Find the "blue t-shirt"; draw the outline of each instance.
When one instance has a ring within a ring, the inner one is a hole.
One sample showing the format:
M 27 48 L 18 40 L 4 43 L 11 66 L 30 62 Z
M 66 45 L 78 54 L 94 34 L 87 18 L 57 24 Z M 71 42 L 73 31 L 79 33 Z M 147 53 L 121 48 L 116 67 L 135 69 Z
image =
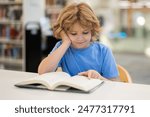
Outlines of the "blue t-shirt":
M 80 49 L 74 48 L 70 46 L 60 61 L 58 65 L 58 67 L 61 67 L 63 71 L 68 73 L 72 76 L 76 75 L 81 72 L 89 70 L 95 70 L 101 74 L 104 77 L 109 79 L 110 78 L 118 77 L 118 71 L 117 69 L 115 60 L 112 54 L 112 52 L 109 48 L 102 44 L 98 42 L 92 42 L 89 47 Z M 62 43 L 62 41 L 59 41 L 55 46 L 52 51 L 51 53 L 57 49 Z

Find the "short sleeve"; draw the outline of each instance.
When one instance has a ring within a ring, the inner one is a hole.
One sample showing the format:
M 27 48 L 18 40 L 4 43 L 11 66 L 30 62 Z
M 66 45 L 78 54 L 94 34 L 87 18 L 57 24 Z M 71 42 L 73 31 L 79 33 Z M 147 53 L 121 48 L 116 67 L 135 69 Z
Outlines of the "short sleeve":
M 113 57 L 112 51 L 108 48 L 107 47 L 104 51 L 103 56 L 104 54 L 104 57 L 102 67 L 102 76 L 109 79 L 110 78 L 114 78 L 118 77 L 118 71 L 114 56 Z
M 61 41 L 57 42 L 56 44 L 50 53 L 50 54 L 56 50 L 62 43 Z

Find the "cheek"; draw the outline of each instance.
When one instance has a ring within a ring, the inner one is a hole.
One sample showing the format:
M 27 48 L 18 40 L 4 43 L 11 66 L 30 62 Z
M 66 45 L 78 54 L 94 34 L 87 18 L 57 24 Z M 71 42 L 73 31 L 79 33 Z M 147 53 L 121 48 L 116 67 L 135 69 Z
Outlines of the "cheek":
M 87 40 L 91 40 L 92 39 L 92 35 L 91 34 L 87 34 L 89 35 L 85 35 L 87 36 L 85 37 Z
M 69 35 L 68 35 L 71 41 L 75 40 L 77 38 L 75 36 Z

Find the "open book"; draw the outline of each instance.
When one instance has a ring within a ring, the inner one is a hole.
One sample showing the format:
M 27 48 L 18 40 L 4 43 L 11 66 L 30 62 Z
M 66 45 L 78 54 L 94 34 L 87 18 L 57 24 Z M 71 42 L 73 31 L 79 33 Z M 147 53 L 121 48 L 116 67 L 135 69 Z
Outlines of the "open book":
M 40 75 L 37 76 L 33 78 L 25 80 L 16 84 L 15 85 L 15 86 L 23 88 L 31 88 L 44 89 L 60 91 L 66 91 L 77 92 L 81 92 L 88 93 L 94 90 L 103 83 L 103 81 L 99 79 L 90 79 L 84 76 L 74 76 L 72 77 L 68 74 L 64 72 L 50 72 L 52 73 L 47 73 Z

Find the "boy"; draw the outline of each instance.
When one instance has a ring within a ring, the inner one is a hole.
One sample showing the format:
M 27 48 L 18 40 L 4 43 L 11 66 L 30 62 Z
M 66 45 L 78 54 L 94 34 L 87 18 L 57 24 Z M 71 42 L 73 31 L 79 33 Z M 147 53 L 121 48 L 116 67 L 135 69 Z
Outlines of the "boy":
M 55 46 L 51 53 L 41 62 L 38 69 L 38 73 L 41 74 L 54 71 L 58 68 L 56 67 L 61 67 L 63 71 L 68 73 L 72 76 L 77 75 L 82 75 L 86 76 L 90 78 L 96 78 L 114 80 L 118 77 L 118 72 L 114 58 L 110 49 L 104 45 L 98 42 L 94 42 L 94 41 L 99 34 L 100 30 L 99 22 L 91 7 L 84 3 L 80 3 L 78 4 L 72 4 L 64 8 L 61 13 L 60 13 L 56 23 L 53 28 L 55 38 L 60 38 L 63 40 L 59 42 L 55 45 Z

